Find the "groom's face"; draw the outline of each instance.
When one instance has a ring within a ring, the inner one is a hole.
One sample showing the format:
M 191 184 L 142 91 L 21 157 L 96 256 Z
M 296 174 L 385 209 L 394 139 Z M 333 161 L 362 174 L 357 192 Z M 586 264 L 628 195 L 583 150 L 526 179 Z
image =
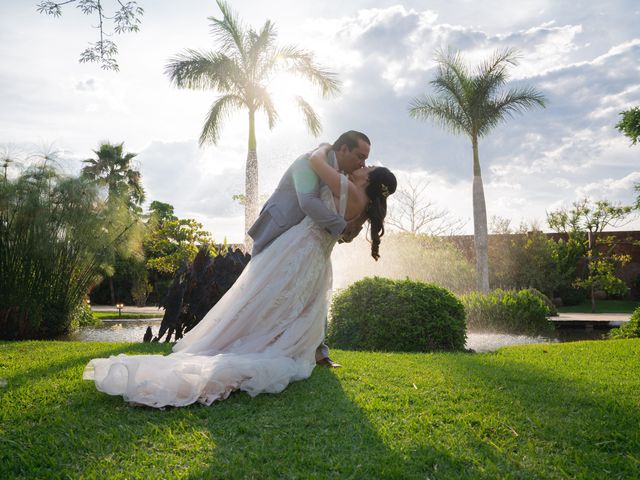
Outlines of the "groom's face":
M 340 169 L 347 173 L 351 173 L 365 166 L 365 162 L 369 155 L 370 145 L 359 138 L 357 146 L 350 151 L 346 145 L 342 145 L 340 149 L 336 154 L 336 156 Z

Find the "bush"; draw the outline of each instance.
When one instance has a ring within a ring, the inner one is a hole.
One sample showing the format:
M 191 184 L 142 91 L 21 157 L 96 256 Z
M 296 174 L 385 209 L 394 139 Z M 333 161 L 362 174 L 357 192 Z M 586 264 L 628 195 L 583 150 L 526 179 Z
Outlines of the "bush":
M 549 310 L 549 316 L 557 316 L 558 312 L 556 307 L 550 299 L 544 294 L 538 290 L 534 288 L 529 288 L 525 290 L 527 290 L 534 295 L 538 297 L 543 300 L 543 301 L 547 306 Z
M 438 286 L 410 280 L 395 280 L 377 277 L 368 277 L 351 285 L 334 296 L 331 307 L 331 318 L 328 330 L 327 340 L 334 347 L 357 350 L 400 351 L 415 351 L 415 352 L 464 350 L 466 339 L 464 308 L 462 304 L 451 292 Z
M 558 295 L 562 300 L 562 305 L 567 306 L 579 305 L 586 301 L 588 296 L 587 291 L 583 288 L 572 287 L 568 286 L 564 286 L 558 290 Z
M 640 307 L 633 312 L 630 318 L 629 322 L 625 323 L 621 327 L 615 328 L 609 331 L 608 337 L 613 339 L 634 338 L 640 337 Z
M 73 331 L 81 327 L 90 326 L 94 326 L 102 324 L 102 321 L 98 318 L 94 316 L 90 306 L 86 302 L 82 302 L 72 311 L 71 328 Z
M 467 325 L 470 330 L 520 334 L 538 334 L 552 331 L 554 327 L 546 318 L 552 313 L 546 302 L 541 298 L 541 294 L 530 289 L 518 290 L 507 290 L 497 289 L 486 294 L 478 292 L 472 292 L 461 297 L 467 316 Z

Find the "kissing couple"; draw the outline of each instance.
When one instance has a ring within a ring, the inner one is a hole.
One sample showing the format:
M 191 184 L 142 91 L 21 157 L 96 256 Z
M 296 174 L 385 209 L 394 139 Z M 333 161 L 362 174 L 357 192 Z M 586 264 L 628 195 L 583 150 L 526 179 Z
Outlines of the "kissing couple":
M 397 179 L 386 167 L 365 167 L 372 143 L 364 133 L 348 130 L 331 145 L 326 144 L 297 158 L 288 169 L 248 233 L 253 240 L 252 258 L 234 284 L 198 324 L 176 343 L 170 355 L 120 355 L 90 360 L 84 371 L 83 378 L 94 381 L 97 389 L 111 395 L 119 395 L 132 404 L 161 408 L 167 406 L 184 406 L 197 402 L 207 405 L 226 398 L 235 390 L 243 390 L 253 396 L 263 393 L 280 393 L 290 382 L 308 378 L 317 363 L 332 365 L 324 339 L 329 300 L 332 283 L 331 252 L 338 241 L 349 242 L 359 234 L 365 222 L 369 222 L 372 258 L 378 260 L 380 240 L 383 235 L 388 196 L 396 191 Z

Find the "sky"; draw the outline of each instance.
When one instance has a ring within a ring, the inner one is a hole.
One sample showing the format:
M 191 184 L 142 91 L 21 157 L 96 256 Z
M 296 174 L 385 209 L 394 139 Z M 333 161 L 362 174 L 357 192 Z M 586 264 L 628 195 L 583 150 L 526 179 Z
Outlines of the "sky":
M 257 124 L 260 192 L 269 195 L 290 163 L 299 155 L 351 128 L 365 132 L 372 140 L 369 164 L 388 166 L 403 181 L 426 182 L 425 199 L 465 225 L 460 233 L 472 233 L 472 151 L 468 137 L 456 136 L 433 123 L 409 118 L 408 105 L 413 98 L 430 91 L 436 49 L 458 48 L 472 66 L 502 47 L 519 49 L 520 63 L 511 69 L 509 86 L 534 86 L 547 97 L 548 107 L 513 117 L 482 138 L 479 146 L 488 215 L 510 219 L 515 227 L 523 222 L 546 229 L 546 213 L 585 197 L 629 204 L 635 200 L 633 185 L 640 182 L 640 149 L 615 129 L 621 111 L 640 104 L 640 5 L 637 0 L 583 1 L 522 0 L 518 2 L 498 0 L 367 1 L 235 0 L 230 5 L 246 25 L 259 28 L 268 18 L 277 24 L 279 44 L 294 44 L 315 53 L 318 62 L 338 75 L 343 84 L 340 95 L 324 100 L 309 84 L 280 76 L 271 83 L 281 119 L 271 131 L 262 117 Z M 148 199 L 171 203 L 180 218 L 197 218 L 217 241 L 241 242 L 245 215 L 232 196 L 243 192 L 248 133 L 247 113 L 240 112 L 228 118 L 218 144 L 200 148 L 197 143 L 205 115 L 218 94 L 212 91 L 181 90 L 171 85 L 164 71 L 169 59 L 187 49 L 216 49 L 207 18 L 222 16 L 214 1 L 138 1 L 145 10 L 140 32 L 117 36 L 119 72 L 101 70 L 97 64 L 80 64 L 77 59 L 88 42 L 97 41 L 96 20 L 67 5 L 59 19 L 37 13 L 35 1 L 0 1 L 0 150 L 30 161 L 41 151 L 56 151 L 63 169 L 74 174 L 102 141 L 124 142 L 126 151 L 135 153 Z M 316 138 L 307 132 L 289 95 L 293 92 L 303 94 L 320 115 L 324 131 Z M 640 229 L 640 219 L 634 218 L 624 229 Z M 107 11 L 116 2 L 104 1 Z M 17 167 L 10 168 L 9 175 L 17 175 Z

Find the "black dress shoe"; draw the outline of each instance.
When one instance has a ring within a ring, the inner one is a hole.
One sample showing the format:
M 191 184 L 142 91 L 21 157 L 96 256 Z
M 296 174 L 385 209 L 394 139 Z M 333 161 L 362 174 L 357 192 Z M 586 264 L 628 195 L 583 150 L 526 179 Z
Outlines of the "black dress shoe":
M 340 368 L 343 366 L 333 361 L 328 357 L 326 357 L 316 362 L 317 365 L 325 366 L 329 368 Z

